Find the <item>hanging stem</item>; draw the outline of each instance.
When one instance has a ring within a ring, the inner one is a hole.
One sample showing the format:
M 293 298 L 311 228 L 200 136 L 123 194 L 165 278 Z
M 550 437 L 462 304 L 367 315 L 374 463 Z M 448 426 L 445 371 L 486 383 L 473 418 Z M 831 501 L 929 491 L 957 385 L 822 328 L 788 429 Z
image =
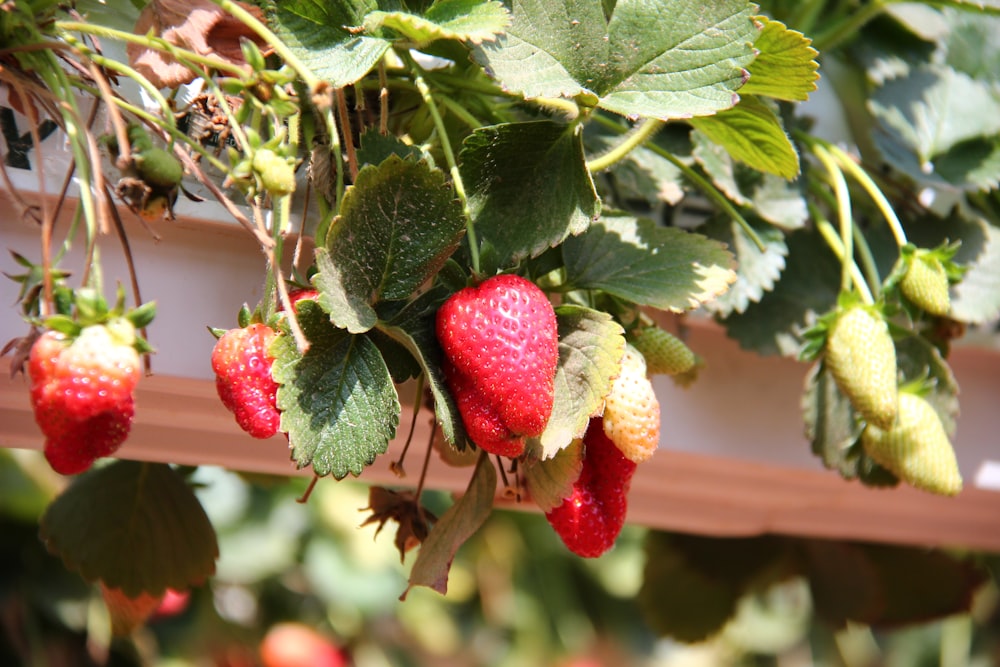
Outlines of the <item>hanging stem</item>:
M 469 246 L 470 256 L 473 272 L 478 274 L 480 269 L 479 248 L 466 192 L 443 120 L 420 68 L 410 55 L 406 54 L 406 59 L 414 75 L 414 82 L 430 112 L 439 137 L 456 193 L 461 203 L 466 221 L 466 234 Z
M 849 291 L 852 283 L 851 268 L 853 264 L 853 220 L 850 195 L 846 180 L 834 159 L 822 144 L 816 143 L 813 147 L 813 152 L 825 168 L 831 185 L 833 189 L 837 205 L 838 225 L 842 250 L 842 269 L 841 290 Z
M 624 140 L 604 154 L 592 160 L 588 161 L 587 166 L 592 173 L 604 170 L 616 164 L 629 155 L 632 151 L 641 146 L 661 129 L 665 123 L 659 119 L 649 118 L 626 135 Z
M 854 159 L 839 147 L 824 142 L 823 144 L 836 161 L 840 168 L 849 173 L 862 187 L 872 199 L 890 227 L 898 246 L 903 248 L 907 243 L 906 234 L 891 204 L 878 186 L 866 171 L 860 167 Z

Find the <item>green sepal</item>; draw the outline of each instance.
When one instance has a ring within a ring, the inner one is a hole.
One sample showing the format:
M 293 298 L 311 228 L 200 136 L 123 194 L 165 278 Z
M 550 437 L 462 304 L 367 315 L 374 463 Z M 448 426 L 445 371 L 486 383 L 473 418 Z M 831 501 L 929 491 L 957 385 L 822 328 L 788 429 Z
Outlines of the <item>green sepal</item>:
M 130 310 L 125 313 L 125 317 L 129 320 L 136 329 L 140 329 L 149 325 L 155 317 L 156 313 L 156 301 L 150 301 Z

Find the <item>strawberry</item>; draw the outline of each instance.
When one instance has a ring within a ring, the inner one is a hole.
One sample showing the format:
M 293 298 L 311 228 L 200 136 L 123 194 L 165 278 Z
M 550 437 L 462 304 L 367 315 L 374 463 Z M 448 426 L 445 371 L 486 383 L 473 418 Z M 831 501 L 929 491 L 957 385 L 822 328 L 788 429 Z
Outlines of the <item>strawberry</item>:
M 855 409 L 863 416 L 866 421 L 883 429 L 891 428 L 896 418 L 898 395 L 896 379 L 897 371 L 895 348 L 886 323 L 880 314 L 873 308 L 857 304 L 848 307 L 838 315 L 832 324 L 825 345 L 825 363 L 832 373 L 838 387 L 848 398 Z
M 260 148 L 254 154 L 252 160 L 252 166 L 263 189 L 273 196 L 279 196 L 291 194 L 295 189 L 295 173 L 293 163 L 269 148 Z
M 262 667 L 344 667 L 349 663 L 349 659 L 335 643 L 315 629 L 301 622 L 287 621 L 276 624 L 269 628 L 259 646 Z
M 592 418 L 584 437 L 584 456 L 581 472 L 570 494 L 561 505 L 546 513 L 547 520 L 568 548 L 579 556 L 592 558 L 600 556 L 612 547 L 624 524 L 627 512 L 627 496 L 636 464 L 626 459 L 606 435 L 602 418 Z
M 445 379 L 458 404 L 460 413 L 473 441 L 487 451 L 506 456 L 518 456 L 523 450 L 525 437 L 537 436 L 544 430 L 552 410 L 555 372 L 558 359 L 558 337 L 555 313 L 544 292 L 528 280 L 515 275 L 500 275 L 488 279 L 478 286 L 465 288 L 451 296 L 439 310 L 436 319 L 436 333 L 445 355 Z
M 52 468 L 62 474 L 76 474 L 89 468 L 95 459 L 113 454 L 128 436 L 134 413 L 134 390 L 141 375 L 140 357 L 135 347 L 135 327 L 123 317 L 106 324 L 94 324 L 84 327 L 74 336 L 53 330 L 47 331 L 36 340 L 31 349 L 28 366 L 31 379 L 31 402 L 36 421 L 46 437 L 44 452 Z
M 653 325 L 635 331 L 630 338 L 630 342 L 642 355 L 645 359 L 648 373 L 655 374 L 677 375 L 686 373 L 694 369 L 697 362 L 697 358 L 693 351 L 680 339 L 661 327 Z
M 243 328 L 230 329 L 219 338 L 212 352 L 211 363 L 216 376 L 216 385 L 219 396 L 226 408 L 233 412 L 237 422 L 242 429 L 255 438 L 269 438 L 277 433 L 280 423 L 280 414 L 276 405 L 276 396 L 278 385 L 271 376 L 271 368 L 274 360 L 268 350 L 278 333 L 262 323 L 253 323 Z
M 613 382 L 611 390 L 605 400 L 603 419 L 603 431 L 630 461 L 641 463 L 652 457 L 659 443 L 660 429 L 660 409 L 658 400 L 647 374 L 646 363 L 641 353 L 631 345 L 627 343 L 621 363 L 619 375 Z
M 298 288 L 289 291 L 289 300 L 292 306 L 293 311 L 297 312 L 297 306 L 300 301 L 307 300 L 314 300 L 318 299 L 319 294 L 318 290 L 311 288 Z M 279 304 L 279 310 L 283 309 Z
M 904 296 L 915 305 L 932 315 L 945 317 L 950 311 L 949 282 L 946 270 L 940 259 L 935 254 L 917 251 L 911 258 L 905 273 L 900 283 L 900 288 Z
M 914 487 L 936 494 L 952 496 L 960 492 L 963 484 L 954 451 L 936 410 L 923 398 L 913 393 L 901 392 L 899 396 L 898 418 L 895 424 L 887 431 L 869 423 L 862 434 L 862 445 L 871 458 Z
M 164 597 L 141 593 L 136 597 L 129 597 L 123 590 L 109 587 L 102 582 L 100 585 L 102 596 L 109 612 L 113 636 L 120 636 L 130 635 L 138 628 L 144 625 L 157 609 Z

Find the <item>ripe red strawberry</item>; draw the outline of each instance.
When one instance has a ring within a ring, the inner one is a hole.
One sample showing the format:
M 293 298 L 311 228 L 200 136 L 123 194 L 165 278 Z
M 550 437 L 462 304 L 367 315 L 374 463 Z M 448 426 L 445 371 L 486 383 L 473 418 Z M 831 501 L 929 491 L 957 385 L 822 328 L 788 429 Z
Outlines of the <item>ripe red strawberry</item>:
M 299 288 L 289 291 L 289 300 L 294 311 L 297 312 L 297 306 L 300 301 L 307 300 L 314 300 L 318 298 L 319 294 L 318 290 L 311 288 Z M 279 305 L 279 310 L 283 309 Z
M 465 288 L 451 296 L 437 313 L 436 332 L 447 360 L 445 376 L 471 437 L 476 444 L 487 451 L 507 456 L 518 456 L 523 450 L 523 438 L 539 435 L 544 429 L 552 412 L 554 379 L 558 357 L 558 337 L 555 313 L 545 294 L 534 283 L 515 275 L 498 275 L 477 286 Z
M 860 304 L 849 307 L 837 316 L 830 329 L 825 348 L 825 362 L 832 373 L 838 387 L 848 398 L 853 406 L 867 422 L 884 429 L 891 428 L 896 418 L 898 398 L 896 357 L 894 344 L 885 321 L 881 315 L 872 308 Z
M 75 337 L 51 330 L 39 337 L 32 346 L 28 366 L 31 379 L 31 401 L 36 421 L 46 437 L 44 452 L 52 468 L 62 474 L 76 474 L 89 468 L 96 459 L 114 453 L 128 436 L 134 412 L 133 392 L 141 375 L 140 358 L 135 346 L 135 327 L 126 319 L 117 319 L 107 324 L 84 326 Z
M 636 464 L 626 459 L 606 435 L 601 418 L 592 418 L 584 438 L 584 456 L 582 469 L 570 495 L 557 507 L 546 514 L 547 519 L 567 547 L 581 557 L 598 557 L 612 547 L 624 524 L 627 512 L 627 496 Z
M 915 394 L 903 392 L 899 394 L 898 420 L 891 429 L 885 430 L 869 424 L 862 434 L 862 444 L 870 457 L 916 488 L 942 495 L 953 496 L 960 492 L 963 484 L 953 447 L 935 409 L 923 398 Z
M 605 400 L 603 419 L 603 431 L 630 461 L 641 463 L 652 457 L 659 443 L 660 435 L 660 408 L 657 396 L 647 375 L 646 361 L 637 349 L 627 343 L 621 363 L 619 375 L 613 382 L 611 390 Z
M 219 338 L 212 352 L 211 363 L 216 376 L 216 385 L 219 396 L 226 408 L 233 412 L 237 422 L 242 429 L 255 438 L 269 438 L 277 433 L 280 422 L 280 414 L 276 405 L 276 396 L 278 385 L 271 376 L 271 368 L 274 360 L 268 351 L 277 334 L 274 330 L 261 323 L 254 323 L 242 328 L 230 329 Z

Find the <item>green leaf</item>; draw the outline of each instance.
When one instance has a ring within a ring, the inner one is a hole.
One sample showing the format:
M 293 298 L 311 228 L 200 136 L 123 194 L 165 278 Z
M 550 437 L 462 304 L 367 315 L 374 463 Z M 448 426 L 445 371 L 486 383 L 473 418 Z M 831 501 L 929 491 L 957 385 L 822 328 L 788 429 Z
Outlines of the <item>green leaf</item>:
M 618 373 L 625 343 L 623 328 L 606 313 L 578 306 L 564 305 L 556 308 L 559 342 L 559 359 L 554 384 L 554 402 L 552 414 L 544 431 L 538 439 L 529 441 L 535 456 L 542 459 L 550 458 L 577 438 L 583 437 L 591 416 L 600 411 L 604 399 L 610 391 L 612 380 Z
M 338 480 L 349 474 L 358 475 L 381 454 L 386 451 L 398 425 L 401 408 L 389 371 L 376 346 L 365 335 L 354 335 L 332 325 L 326 315 L 314 302 L 304 301 L 299 303 L 298 320 L 310 344 L 308 351 L 300 356 L 291 335 L 279 336 L 270 349 L 275 358 L 271 374 L 280 385 L 277 394 L 277 406 L 282 412 L 280 429 L 288 434 L 293 458 L 300 469 L 309 465 L 317 476 L 333 475 Z
M 348 28 L 362 25 L 366 13 L 378 9 L 375 0 L 331 0 L 327 2 L 311 2 L 307 0 L 276 0 L 276 9 L 271 18 L 270 24 L 275 33 L 298 58 L 318 77 L 326 81 L 334 88 L 341 88 L 357 82 L 375 66 L 390 47 L 390 42 L 383 39 L 354 34 Z
M 377 319 L 373 306 L 378 300 L 406 300 L 425 282 L 437 272 L 458 246 L 465 227 L 465 220 L 460 206 L 444 182 L 443 172 L 431 169 L 423 162 L 408 161 L 392 155 L 377 167 L 367 166 L 359 172 L 355 185 L 345 194 L 340 216 L 332 226 L 323 248 L 316 250 L 318 271 L 312 280 L 320 292 L 320 304 L 330 313 L 331 321 L 353 333 L 361 333 L 373 327 Z
M 798 356 L 802 346 L 801 334 L 808 321 L 830 310 L 837 302 L 840 280 L 840 264 L 817 232 L 803 228 L 786 236 L 788 249 L 785 268 L 779 281 L 771 291 L 765 293 L 759 302 L 750 304 L 743 313 L 733 313 L 721 320 L 729 336 L 739 342 L 742 347 L 763 354 L 780 354 L 788 356 Z
M 877 140 L 884 133 L 916 157 L 921 172 L 928 175 L 934 171 L 934 160 L 961 143 L 978 138 L 996 135 L 1000 130 L 1000 91 L 963 73 L 942 65 L 923 65 L 903 76 L 887 82 L 869 98 L 869 109 L 879 122 L 881 132 L 875 134 Z M 883 138 L 879 145 L 891 160 L 895 153 L 886 149 L 886 142 Z
M 377 127 L 371 127 L 361 134 L 357 154 L 358 164 L 362 167 L 369 165 L 379 165 L 394 154 L 402 159 L 417 160 L 421 157 L 421 151 L 419 147 L 405 143 L 398 137 L 391 133 L 383 135 Z
M 453 559 L 459 548 L 479 529 L 491 512 L 496 492 L 496 473 L 488 456 L 480 456 L 465 494 L 444 513 L 434 526 L 421 546 L 409 578 L 409 584 L 401 599 L 415 586 L 425 586 L 446 595 L 448 576 Z
M 646 563 L 642 586 L 638 595 L 638 602 L 646 620 L 655 633 L 688 643 L 699 642 L 718 632 L 735 613 L 737 602 L 754 581 L 758 579 L 781 558 L 785 550 L 784 544 L 775 538 L 711 538 L 649 531 L 645 544 Z
M 167 589 L 182 590 L 202 583 L 215 572 L 215 561 L 219 553 L 214 529 L 193 491 L 181 476 L 168 465 L 118 460 L 108 465 L 94 468 L 77 478 L 49 507 L 41 520 L 40 535 L 49 551 L 61 558 L 68 569 L 76 571 L 88 582 L 99 580 L 109 587 L 121 589 L 132 598 L 141 594 L 162 595 Z
M 750 3 L 740 0 L 722 0 L 705 5 L 682 0 L 626 1 L 616 3 L 606 19 L 601 0 L 523 0 L 512 3 L 513 25 L 500 40 L 475 48 L 475 56 L 505 87 L 526 97 L 597 96 L 599 107 L 625 116 L 669 119 L 705 115 L 731 107 L 738 100 L 734 92 L 746 81 L 745 67 L 754 59 L 752 44 L 758 36 Z
M 537 121 L 499 125 L 477 129 L 466 141 L 461 154 L 461 172 L 477 234 L 494 246 L 502 267 L 523 258 L 536 256 L 565 239 L 568 235 L 581 233 L 598 215 L 601 206 L 585 162 L 580 128 L 547 121 Z
M 575 289 L 601 290 L 638 304 L 678 312 L 694 308 L 724 292 L 735 278 L 733 256 L 723 245 L 701 235 L 674 228 L 658 227 L 653 222 L 629 216 L 604 216 L 583 234 L 568 238 L 563 244 L 563 255 L 566 267 L 566 282 Z
M 785 101 L 806 101 L 810 93 L 816 90 L 816 82 L 819 77 L 816 59 L 818 51 L 811 46 L 811 40 L 798 31 L 792 30 L 779 21 L 771 20 L 759 15 L 756 20 L 764 25 L 753 46 L 759 53 L 748 69 L 751 77 L 740 91 L 741 95 L 762 95 Z
M 443 354 L 435 333 L 435 323 L 436 311 L 446 295 L 439 290 L 424 294 L 389 320 L 379 323 L 378 329 L 407 349 L 419 365 L 424 374 L 426 383 L 434 399 L 436 417 L 446 440 L 459 449 L 464 449 L 468 440 L 460 414 L 446 385 L 442 372 Z
M 744 95 L 736 106 L 713 115 L 691 119 L 690 123 L 714 142 L 724 147 L 731 156 L 754 169 L 789 179 L 796 177 L 800 171 L 798 154 L 784 130 L 778 117 L 769 107 L 754 96 Z
M 725 316 L 732 312 L 740 313 L 746 310 L 750 303 L 759 301 L 764 293 L 772 289 L 785 266 L 785 258 L 788 252 L 784 235 L 781 231 L 769 226 L 754 225 L 755 231 L 764 244 L 766 249 L 762 252 L 749 238 L 739 225 L 728 217 L 718 217 L 712 221 L 698 228 L 699 232 L 724 244 L 734 253 L 737 263 L 737 279 L 726 293 L 704 304 L 709 311 Z
M 449 39 L 477 43 L 494 40 L 510 23 L 509 13 L 500 2 L 493 1 L 485 2 L 478 0 L 440 0 L 432 5 L 422 17 L 404 11 L 373 11 L 366 16 L 364 23 L 366 31 L 383 36 L 378 32 L 385 26 L 403 36 L 418 48 L 438 39 Z
M 572 493 L 573 485 L 579 477 L 583 467 L 583 441 L 578 439 L 572 441 L 569 445 L 560 449 L 553 457 L 546 459 L 529 458 L 525 460 L 523 472 L 530 499 L 544 512 L 548 512 L 557 507 Z

